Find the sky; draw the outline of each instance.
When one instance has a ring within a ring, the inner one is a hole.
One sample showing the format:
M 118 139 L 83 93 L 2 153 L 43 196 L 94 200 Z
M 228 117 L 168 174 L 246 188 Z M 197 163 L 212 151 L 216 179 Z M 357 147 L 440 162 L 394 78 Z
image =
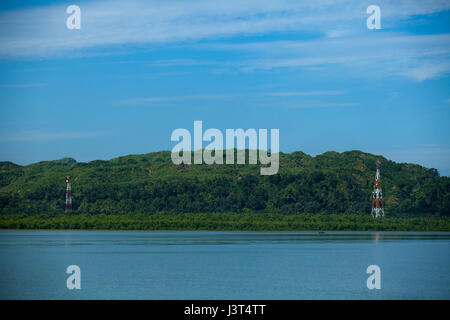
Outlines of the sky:
M 393 161 L 415 163 L 438 170 L 441 175 L 450 175 L 450 78 L 450 1 L 430 0 L 367 1 L 361 0 L 279 0 L 121 1 L 80 1 L 73 2 L 36 0 L 32 1 L 0 1 L 0 161 L 11 161 L 21 165 L 73 156 L 79 162 L 172 149 L 176 143 L 171 141 L 171 133 L 179 127 L 193 131 L 193 121 L 202 120 L 204 129 L 280 129 L 279 145 L 282 152 L 302 151 L 313 156 L 331 150 L 340 152 L 356 150 L 382 155 Z M 67 29 L 68 5 L 79 5 L 81 12 L 81 29 Z M 368 29 L 366 23 L 369 15 L 366 10 L 369 5 L 378 5 L 381 13 L 381 29 Z

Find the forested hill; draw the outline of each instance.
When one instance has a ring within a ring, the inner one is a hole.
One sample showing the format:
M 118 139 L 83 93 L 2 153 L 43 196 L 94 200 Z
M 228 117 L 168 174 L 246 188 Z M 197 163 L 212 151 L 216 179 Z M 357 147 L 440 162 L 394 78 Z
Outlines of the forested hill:
M 169 151 L 125 156 L 106 161 L 77 162 L 70 158 L 21 166 L 8 162 L 0 162 L 0 213 L 5 214 L 22 213 L 26 214 L 61 213 L 64 209 L 66 176 L 71 175 L 74 213 L 96 214 L 100 213 L 113 214 L 171 212 L 179 213 L 218 212 L 241 212 L 369 214 L 376 163 L 376 159 L 381 161 L 381 175 L 386 215 L 421 214 L 450 215 L 450 178 L 440 177 L 437 171 L 412 164 L 399 164 L 382 157 L 357 151 L 352 151 L 341 153 L 329 152 L 313 157 L 301 152 L 280 155 L 280 169 L 277 175 L 267 176 L 260 175 L 260 165 L 173 165 Z

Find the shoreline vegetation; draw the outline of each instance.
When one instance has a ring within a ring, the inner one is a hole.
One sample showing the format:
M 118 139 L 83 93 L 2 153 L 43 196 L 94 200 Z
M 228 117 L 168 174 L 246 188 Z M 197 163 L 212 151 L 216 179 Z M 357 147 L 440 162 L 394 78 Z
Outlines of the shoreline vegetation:
M 450 231 L 450 177 L 443 177 L 435 170 L 413 164 L 393 162 L 381 156 L 354 150 L 341 153 L 331 151 L 312 157 L 300 151 L 280 154 L 279 173 L 272 175 L 260 175 L 261 164 L 184 164 L 176 165 L 172 162 L 170 150 L 139 155 L 129 155 L 105 161 L 78 162 L 71 158 L 43 162 L 22 166 L 9 162 L 0 162 L 0 229 L 37 230 L 92 230 L 221 231 Z M 375 220 L 370 214 L 376 165 L 381 160 L 381 168 L 385 217 Z M 73 211 L 65 212 L 66 176 L 71 176 Z M 246 149 L 246 160 L 250 151 Z
M 312 157 L 300 151 L 288 154 L 280 153 L 280 168 L 278 173 L 273 175 L 260 175 L 261 164 L 239 164 L 215 165 L 199 164 L 175 165 L 171 160 L 171 152 L 164 151 L 140 155 L 130 155 L 105 161 L 97 160 L 86 163 L 67 158 L 21 166 L 8 162 L 0 162 L 0 215 L 25 214 L 29 215 L 52 214 L 56 215 L 64 213 L 67 175 L 71 177 L 71 182 L 74 214 L 82 213 L 95 216 L 99 214 L 114 215 L 171 213 L 175 214 L 184 213 L 243 213 L 292 215 L 317 214 L 370 214 L 376 165 L 377 160 L 381 161 L 381 175 L 384 205 L 389 216 L 418 216 L 423 214 L 450 217 L 450 177 L 441 177 L 437 171 L 412 164 L 396 163 L 382 157 L 357 151 L 339 153 L 331 151 Z
M 376 219 L 369 215 L 341 214 L 294 214 L 248 213 L 182 213 L 178 214 L 168 213 L 142 214 L 134 213 L 132 214 L 115 215 L 99 214 L 95 215 L 85 214 L 50 214 L 28 215 L 24 214 L 0 215 L 0 229 L 31 230 L 91 230 L 168 231 L 439 231 L 450 232 L 450 218 L 435 216 L 407 217 L 385 217 Z

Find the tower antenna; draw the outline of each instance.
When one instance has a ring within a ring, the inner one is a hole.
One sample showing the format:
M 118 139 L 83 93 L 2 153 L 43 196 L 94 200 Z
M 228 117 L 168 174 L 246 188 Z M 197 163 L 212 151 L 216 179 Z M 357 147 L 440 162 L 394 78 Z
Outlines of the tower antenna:
M 375 180 L 373 194 L 372 205 L 372 209 L 371 213 L 374 218 L 383 217 L 384 215 L 384 209 L 383 204 L 382 193 L 380 175 L 380 164 L 378 159 L 377 162 Z
M 72 211 L 72 204 L 71 187 L 71 180 L 70 176 L 67 176 L 66 181 L 67 184 L 66 193 L 65 211 Z

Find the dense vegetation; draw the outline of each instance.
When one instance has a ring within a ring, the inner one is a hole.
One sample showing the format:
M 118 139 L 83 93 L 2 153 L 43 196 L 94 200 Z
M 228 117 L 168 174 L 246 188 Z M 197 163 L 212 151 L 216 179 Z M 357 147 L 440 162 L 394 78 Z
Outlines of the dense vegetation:
M 25 166 L 21 166 L 8 162 L 0 162 L 0 215 L 25 214 L 29 215 L 58 214 L 64 211 L 65 189 L 65 176 L 72 176 L 73 214 L 105 215 L 140 213 L 146 214 L 165 213 L 250 213 L 291 214 L 352 214 L 369 215 L 376 160 L 380 160 L 386 214 L 392 217 L 425 215 L 450 216 L 450 178 L 439 176 L 438 171 L 411 164 L 399 164 L 381 157 L 357 151 L 352 151 L 341 153 L 329 152 L 313 157 L 301 152 L 280 155 L 280 169 L 277 175 L 267 176 L 260 175 L 260 165 L 175 165 L 171 162 L 170 151 L 126 156 L 106 161 L 77 162 L 70 158 L 53 161 L 45 161 Z
M 295 215 L 260 213 L 262 214 L 248 213 L 229 213 L 165 214 L 159 213 L 150 215 L 133 213 L 124 215 L 108 215 L 104 214 L 92 215 L 87 214 L 29 215 L 0 215 L 0 228 L 13 229 L 61 229 L 104 230 L 191 230 L 268 231 L 446 231 L 450 231 L 450 217 L 387 217 L 380 219 L 374 219 L 370 215 L 330 214 L 299 214 Z

